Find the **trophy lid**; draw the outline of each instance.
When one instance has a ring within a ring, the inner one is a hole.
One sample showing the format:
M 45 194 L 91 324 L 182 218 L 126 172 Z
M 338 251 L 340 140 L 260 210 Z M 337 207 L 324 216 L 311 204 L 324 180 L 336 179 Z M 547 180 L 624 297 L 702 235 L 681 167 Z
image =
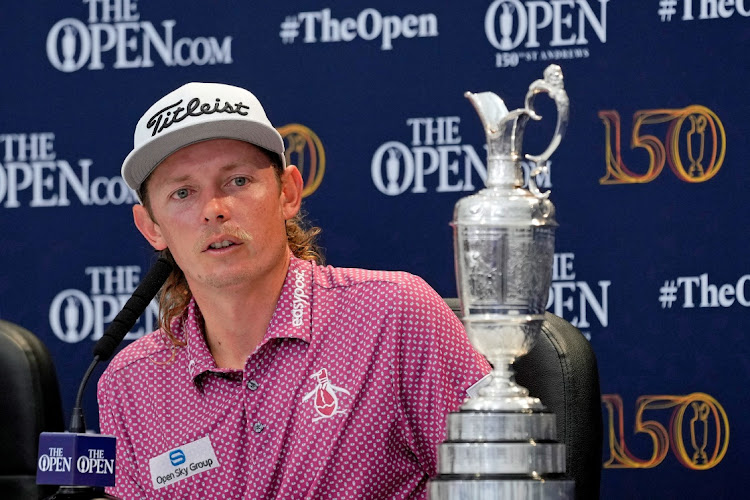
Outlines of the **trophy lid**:
M 568 98 L 563 86 L 563 77 L 559 65 L 549 65 L 544 72 L 544 79 L 534 81 L 529 87 L 523 108 L 509 111 L 501 98 L 491 92 L 474 93 L 468 92 L 464 95 L 470 99 L 481 119 L 487 140 L 487 187 L 475 194 L 459 200 L 454 209 L 454 225 L 556 226 L 554 205 L 548 200 L 549 192 L 540 192 L 535 180 L 536 175 L 547 170 L 546 162 L 559 144 L 566 129 L 568 116 Z M 557 109 L 557 125 L 552 140 L 546 150 L 538 155 L 522 155 L 528 160 L 535 162 L 536 168 L 529 174 L 529 189 L 523 188 L 523 177 L 520 162 L 522 157 L 521 148 L 525 126 L 529 119 L 540 120 L 541 116 L 534 111 L 533 102 L 537 93 L 546 92 L 555 102 Z

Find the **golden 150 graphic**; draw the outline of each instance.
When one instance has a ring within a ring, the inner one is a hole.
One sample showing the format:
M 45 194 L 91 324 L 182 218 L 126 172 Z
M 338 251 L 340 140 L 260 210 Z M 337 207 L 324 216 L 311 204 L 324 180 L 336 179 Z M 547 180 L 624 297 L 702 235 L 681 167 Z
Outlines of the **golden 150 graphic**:
M 679 180 L 691 183 L 706 182 L 717 174 L 724 160 L 726 149 L 726 134 L 722 123 L 716 114 L 708 108 L 698 105 L 693 105 L 680 109 L 658 109 L 637 111 L 634 115 L 631 136 L 631 149 L 641 148 L 648 153 L 648 162 L 645 168 L 642 160 L 634 166 L 628 167 L 622 158 L 621 145 L 621 123 L 619 113 L 614 110 L 599 111 L 598 116 L 604 123 L 606 135 L 606 175 L 599 180 L 600 184 L 626 184 L 651 182 L 659 176 L 667 163 Z
M 320 185 L 325 171 L 325 153 L 321 141 L 315 133 L 306 126 L 299 124 L 288 124 L 277 129 L 285 143 L 285 156 L 287 165 L 296 165 L 303 177 L 304 185 L 302 194 L 303 198 L 312 194 Z
M 634 436 L 630 438 L 631 445 L 637 443 L 641 449 L 645 445 L 649 451 L 645 452 L 642 458 L 630 451 L 625 442 L 623 402 L 619 394 L 603 394 L 602 399 L 605 409 L 605 439 L 608 443 L 609 456 L 603 464 L 603 468 L 652 468 L 660 465 L 671 449 L 675 457 L 684 467 L 694 470 L 705 470 L 715 467 L 725 456 L 729 442 L 729 422 L 725 410 L 715 398 L 705 393 L 694 393 L 687 395 L 653 395 L 641 396 L 636 400 L 634 431 Z

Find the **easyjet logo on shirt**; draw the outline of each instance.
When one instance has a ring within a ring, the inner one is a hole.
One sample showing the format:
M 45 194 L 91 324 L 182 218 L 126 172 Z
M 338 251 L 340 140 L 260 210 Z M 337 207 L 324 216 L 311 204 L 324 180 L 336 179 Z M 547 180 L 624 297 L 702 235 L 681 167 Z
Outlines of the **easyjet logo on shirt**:
M 295 287 L 293 292 L 292 321 L 293 326 L 302 326 L 302 320 L 304 308 L 309 304 L 309 298 L 305 292 L 304 270 L 295 270 Z

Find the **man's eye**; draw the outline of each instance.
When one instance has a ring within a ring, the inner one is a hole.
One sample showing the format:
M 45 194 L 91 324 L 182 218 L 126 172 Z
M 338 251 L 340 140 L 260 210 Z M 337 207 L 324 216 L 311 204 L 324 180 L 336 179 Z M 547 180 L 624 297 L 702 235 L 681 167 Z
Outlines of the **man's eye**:
M 179 199 L 184 199 L 188 196 L 189 192 L 187 188 L 182 188 L 175 191 L 174 196 Z
M 246 177 L 236 177 L 238 178 L 234 178 L 233 181 L 236 186 L 243 186 L 247 184 L 248 180 Z

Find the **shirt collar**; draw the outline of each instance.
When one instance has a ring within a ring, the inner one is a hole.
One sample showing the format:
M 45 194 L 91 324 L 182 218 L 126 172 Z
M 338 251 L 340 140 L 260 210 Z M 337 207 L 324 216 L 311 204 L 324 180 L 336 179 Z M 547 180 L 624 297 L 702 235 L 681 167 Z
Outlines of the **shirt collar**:
M 188 363 L 188 373 L 195 382 L 196 377 L 207 371 L 216 371 L 218 368 L 208 348 L 203 331 L 203 322 L 201 313 L 193 297 L 190 301 L 185 314 L 181 317 L 177 327 L 183 329 L 183 336 L 187 342 L 186 348 Z
M 296 338 L 309 343 L 311 339 L 312 318 L 311 311 L 313 296 L 313 262 L 304 260 L 291 256 L 287 275 L 274 313 L 262 343 L 274 338 Z
M 304 260 L 291 256 L 288 270 L 277 305 L 261 345 L 272 339 L 298 339 L 310 344 L 312 337 L 312 321 L 311 308 L 313 297 L 313 262 Z M 185 313 L 173 321 L 172 330 L 178 338 L 185 338 L 187 342 L 188 373 L 193 380 L 205 372 L 220 372 L 227 371 L 218 368 L 209 350 L 204 336 L 202 315 L 194 297 L 190 302 Z

